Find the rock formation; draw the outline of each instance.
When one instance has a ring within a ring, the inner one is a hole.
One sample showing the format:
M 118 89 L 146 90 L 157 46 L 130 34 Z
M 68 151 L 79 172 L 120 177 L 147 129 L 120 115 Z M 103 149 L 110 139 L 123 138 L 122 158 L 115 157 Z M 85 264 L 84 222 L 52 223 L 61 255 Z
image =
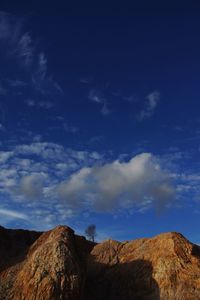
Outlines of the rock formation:
M 140 239 L 122 243 L 110 240 L 97 244 L 88 241 L 83 237 L 75 235 L 71 228 L 64 226 L 59 226 L 54 229 L 45 233 L 21 230 L 11 230 L 0 227 L 0 300 L 77 300 L 131 300 L 135 299 L 142 300 L 159 300 L 181 300 L 200 299 L 200 247 L 191 243 L 179 233 L 165 233 L 149 239 Z

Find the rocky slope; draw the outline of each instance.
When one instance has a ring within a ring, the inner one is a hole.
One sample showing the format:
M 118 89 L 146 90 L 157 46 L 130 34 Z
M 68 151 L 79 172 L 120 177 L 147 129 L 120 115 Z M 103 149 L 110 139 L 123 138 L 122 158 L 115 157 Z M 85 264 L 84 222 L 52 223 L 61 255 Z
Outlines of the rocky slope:
M 52 300 L 56 299 L 63 300 L 121 300 L 146 299 L 181 300 L 200 299 L 200 247 L 191 243 L 178 233 L 165 233 L 150 239 L 140 239 L 122 243 L 110 240 L 97 244 L 88 241 L 83 237 L 75 235 L 71 228 L 64 226 L 59 226 L 54 229 L 44 233 L 21 230 L 10 230 L 0 227 L 0 300 Z

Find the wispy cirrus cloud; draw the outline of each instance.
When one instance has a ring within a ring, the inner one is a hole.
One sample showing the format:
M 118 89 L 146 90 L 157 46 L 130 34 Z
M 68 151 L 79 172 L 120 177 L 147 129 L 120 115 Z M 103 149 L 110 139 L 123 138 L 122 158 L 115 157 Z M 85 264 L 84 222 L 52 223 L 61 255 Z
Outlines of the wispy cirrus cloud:
M 89 100 L 90 100 L 97 103 L 101 105 L 101 110 L 100 110 L 103 116 L 104 115 L 108 115 L 110 113 L 110 109 L 109 111 L 107 101 L 106 99 L 102 92 L 99 92 L 101 91 L 95 89 L 91 89 L 89 92 L 88 96 Z
M 28 84 L 24 81 L 16 79 L 11 79 L 13 80 L 8 80 L 8 82 L 9 86 L 14 88 L 19 87 L 23 87 L 27 85 Z
M 63 126 L 65 131 L 70 133 L 75 134 L 79 131 L 79 128 L 68 124 L 67 122 L 64 122 Z
M 16 50 L 16 53 L 19 58 L 21 62 L 25 67 L 29 67 L 32 65 L 34 56 L 34 52 L 33 43 L 30 34 L 26 32 L 20 37 L 18 43 L 17 42 L 17 47 L 15 51 L 13 52 L 14 54 Z
M 32 63 L 33 63 L 34 53 L 34 48 L 32 39 L 29 33 L 28 32 L 24 32 L 22 28 L 23 23 L 22 19 L 8 13 L 1 11 L 0 14 L 0 33 L 1 47 L 5 47 L 6 49 L 5 55 L 8 59 L 11 58 L 15 58 L 20 65 L 26 67 L 31 67 Z
M 80 80 L 81 83 L 84 84 L 91 84 L 93 81 L 93 79 L 90 75 L 89 77 L 85 76 L 86 77 L 81 77 Z
M 138 121 L 142 121 L 148 118 L 152 117 L 159 102 L 160 98 L 160 92 L 158 91 L 154 91 L 146 96 L 145 101 L 145 105 L 144 110 L 143 108 L 137 116 L 137 119 Z
M 53 107 L 54 105 L 55 104 L 51 101 L 45 100 L 41 101 L 37 101 L 32 99 L 27 99 L 24 101 L 27 106 L 32 107 L 36 107 L 40 108 L 49 109 Z
M 64 117 L 57 115 L 59 116 L 55 116 L 50 119 L 57 123 L 55 125 L 53 128 L 56 129 L 62 129 L 67 133 L 76 134 L 81 130 L 78 127 L 71 124 L 70 125 L 68 121 L 66 121 Z
M 12 210 L 8 209 L 2 209 L 1 207 L 0 212 L 1 217 L 3 216 L 9 218 L 14 219 L 12 218 L 16 219 L 20 219 L 29 221 L 28 220 L 28 216 L 26 214 Z
M 28 85 L 29 87 L 34 89 L 43 95 L 46 95 L 52 93 L 61 93 L 62 90 L 58 83 L 53 79 L 52 75 L 49 75 L 48 68 L 47 58 L 44 52 L 40 50 L 37 41 L 32 37 L 31 33 L 25 30 L 25 23 L 23 19 L 8 13 L 0 11 L 0 39 L 1 57 L 2 61 L 6 61 L 7 65 L 11 64 L 16 67 L 14 69 L 16 72 L 8 74 L 8 70 L 5 75 L 1 70 L 0 76 L 7 78 L 4 82 L 4 86 L 2 88 L 6 89 L 13 88 L 18 88 L 23 87 Z

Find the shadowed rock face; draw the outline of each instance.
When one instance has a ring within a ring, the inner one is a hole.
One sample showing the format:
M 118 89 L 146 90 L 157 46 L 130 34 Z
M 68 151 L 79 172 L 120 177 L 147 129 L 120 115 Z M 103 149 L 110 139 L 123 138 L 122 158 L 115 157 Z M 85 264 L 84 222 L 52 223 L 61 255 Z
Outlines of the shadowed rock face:
M 121 243 L 111 240 L 106 241 L 100 244 L 96 244 L 88 241 L 83 237 L 75 235 L 71 228 L 64 226 L 59 226 L 52 230 L 44 233 L 21 230 L 10 230 L 0 227 L 0 300 L 34 300 L 52 300 L 56 299 L 65 300 L 131 300 L 136 299 L 145 300 L 171 300 L 175 299 L 180 300 L 200 299 L 200 247 L 189 242 L 179 233 L 165 233 L 150 239 L 142 239 Z

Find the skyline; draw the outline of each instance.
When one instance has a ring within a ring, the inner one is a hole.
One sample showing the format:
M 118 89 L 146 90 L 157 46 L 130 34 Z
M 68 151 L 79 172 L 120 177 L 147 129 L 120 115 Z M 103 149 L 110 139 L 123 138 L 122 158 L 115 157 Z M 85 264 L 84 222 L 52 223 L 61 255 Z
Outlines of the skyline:
M 162 8 L 155 2 L 153 6 L 134 4 L 132 9 L 116 7 L 116 10 L 90 7 L 57 8 L 54 13 L 52 6 L 46 7 L 4 4 L 0 5 L 0 180 L 0 209 L 1 225 L 12 228 L 24 228 L 40 230 L 47 230 L 59 224 L 65 224 L 75 229 L 77 233 L 83 234 L 86 227 L 90 224 L 96 224 L 98 240 L 109 238 L 124 240 L 151 236 L 168 231 L 179 231 L 195 243 L 200 243 L 199 225 L 200 203 L 200 171 L 199 153 L 200 149 L 199 84 L 200 50 L 199 33 L 200 23 L 198 14 L 200 5 L 177 5 Z

